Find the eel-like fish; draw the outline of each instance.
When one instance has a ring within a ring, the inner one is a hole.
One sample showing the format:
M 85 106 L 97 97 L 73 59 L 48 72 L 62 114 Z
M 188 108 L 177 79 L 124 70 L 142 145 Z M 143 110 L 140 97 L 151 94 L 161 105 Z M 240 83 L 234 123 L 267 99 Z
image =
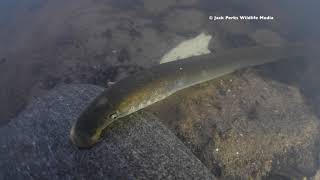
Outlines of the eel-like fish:
M 185 88 L 216 78 L 233 72 L 242 68 L 263 64 L 279 60 L 305 56 L 312 47 L 304 44 L 292 44 L 283 46 L 269 46 L 241 48 L 236 48 L 223 52 L 198 56 L 175 61 L 153 66 L 149 69 L 139 72 L 121 80 L 105 91 L 94 100 L 80 116 L 72 128 L 70 134 L 71 141 L 77 146 L 83 148 L 90 147 L 96 143 L 101 139 L 101 134 L 104 129 L 113 122 L 121 118 L 137 111 L 166 98 L 176 92 Z

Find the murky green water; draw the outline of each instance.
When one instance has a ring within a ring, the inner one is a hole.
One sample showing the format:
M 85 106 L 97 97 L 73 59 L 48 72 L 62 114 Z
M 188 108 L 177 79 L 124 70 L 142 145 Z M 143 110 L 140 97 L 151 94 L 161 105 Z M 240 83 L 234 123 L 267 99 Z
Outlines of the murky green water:
M 162 57 L 181 42 L 195 37 L 203 32 L 213 37 L 208 48 L 211 52 L 226 50 L 232 48 L 258 45 L 279 44 L 288 42 L 312 40 L 318 42 L 320 29 L 318 21 L 320 3 L 316 1 L 261 1 L 241 1 L 233 0 L 229 1 L 195 0 L 158 1 L 154 0 L 119 1 L 113 0 L 99 1 L 95 0 L 45 1 L 35 0 L 31 1 L 3 0 L 0 4 L 0 123 L 4 125 L 24 109 L 31 99 L 45 94 L 51 89 L 62 84 L 83 83 L 93 84 L 107 87 L 111 84 L 129 75 L 159 63 Z M 317 105 L 320 101 L 319 95 L 318 62 L 311 61 L 304 63 L 286 63 L 266 66 L 258 69 L 262 77 L 291 86 L 299 88 L 302 95 L 314 114 L 319 118 L 320 111 Z M 235 20 L 211 21 L 208 16 L 273 16 L 274 20 L 241 21 Z M 211 168 L 217 176 L 225 176 L 223 165 L 207 161 L 206 156 L 198 149 L 197 154 L 205 164 Z M 297 167 L 284 167 L 280 173 L 273 164 L 268 170 L 270 176 L 275 177 L 290 176 L 290 172 L 294 171 Z M 311 167 L 304 172 L 299 173 L 294 177 L 310 176 L 317 168 Z M 199 134 L 199 141 L 203 140 Z M 274 158 L 280 154 L 274 154 Z M 190 133 L 195 130 L 191 128 Z M 181 135 L 181 138 L 188 138 Z

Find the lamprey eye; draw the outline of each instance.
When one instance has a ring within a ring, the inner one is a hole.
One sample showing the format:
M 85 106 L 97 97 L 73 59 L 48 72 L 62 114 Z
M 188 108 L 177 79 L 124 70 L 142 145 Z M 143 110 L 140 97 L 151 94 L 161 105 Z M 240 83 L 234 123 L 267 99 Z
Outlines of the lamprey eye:
M 111 120 L 112 119 L 116 119 L 118 117 L 116 113 L 114 113 L 110 115 Z

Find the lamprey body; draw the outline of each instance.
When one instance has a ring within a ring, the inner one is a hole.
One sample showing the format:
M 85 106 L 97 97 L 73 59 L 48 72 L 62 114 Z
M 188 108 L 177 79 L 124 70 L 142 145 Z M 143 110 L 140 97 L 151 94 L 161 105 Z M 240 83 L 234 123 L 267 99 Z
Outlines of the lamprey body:
M 305 56 L 310 51 L 314 51 L 313 46 L 309 46 L 304 44 L 291 44 L 283 46 L 269 46 L 240 48 L 232 49 L 227 51 L 193 57 L 153 66 L 149 69 L 137 73 L 121 80 L 112 86 L 96 98 L 79 117 L 71 130 L 70 137 L 73 143 L 79 147 L 83 148 L 92 146 L 99 141 L 102 131 L 111 123 L 118 119 L 128 115 L 166 98 L 176 92 L 186 88 L 233 72 L 240 69 L 267 63 L 279 60 Z

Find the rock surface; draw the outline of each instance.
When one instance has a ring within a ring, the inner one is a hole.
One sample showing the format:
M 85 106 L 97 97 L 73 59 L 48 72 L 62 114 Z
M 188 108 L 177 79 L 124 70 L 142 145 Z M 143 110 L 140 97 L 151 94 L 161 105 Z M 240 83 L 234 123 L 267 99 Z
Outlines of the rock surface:
M 304 98 L 298 88 L 257 73 L 264 70 L 252 70 L 248 69 L 185 89 L 158 103 L 145 109 L 155 113 L 157 117 L 183 141 L 192 151 L 219 179 L 259 179 L 263 178 L 272 179 L 276 175 L 281 175 L 282 179 L 291 178 L 300 179 L 314 175 L 318 167 L 319 119 L 306 103 Z
M 0 179 L 117 179 L 121 178 L 130 179 L 159 179 L 163 178 L 170 179 L 214 179 L 213 175 L 206 168 L 184 145 L 178 138 L 161 124 L 154 116 L 143 112 L 137 113 L 121 121 L 114 124 L 106 134 L 104 140 L 99 144 L 88 150 L 80 150 L 71 144 L 68 138 L 70 127 L 81 111 L 93 98 L 104 90 L 100 87 L 88 85 L 77 85 L 73 86 L 64 86 L 57 88 L 44 97 L 36 99 L 26 110 L 8 124 L 0 129 L 0 140 L 1 144 L 0 151 Z

